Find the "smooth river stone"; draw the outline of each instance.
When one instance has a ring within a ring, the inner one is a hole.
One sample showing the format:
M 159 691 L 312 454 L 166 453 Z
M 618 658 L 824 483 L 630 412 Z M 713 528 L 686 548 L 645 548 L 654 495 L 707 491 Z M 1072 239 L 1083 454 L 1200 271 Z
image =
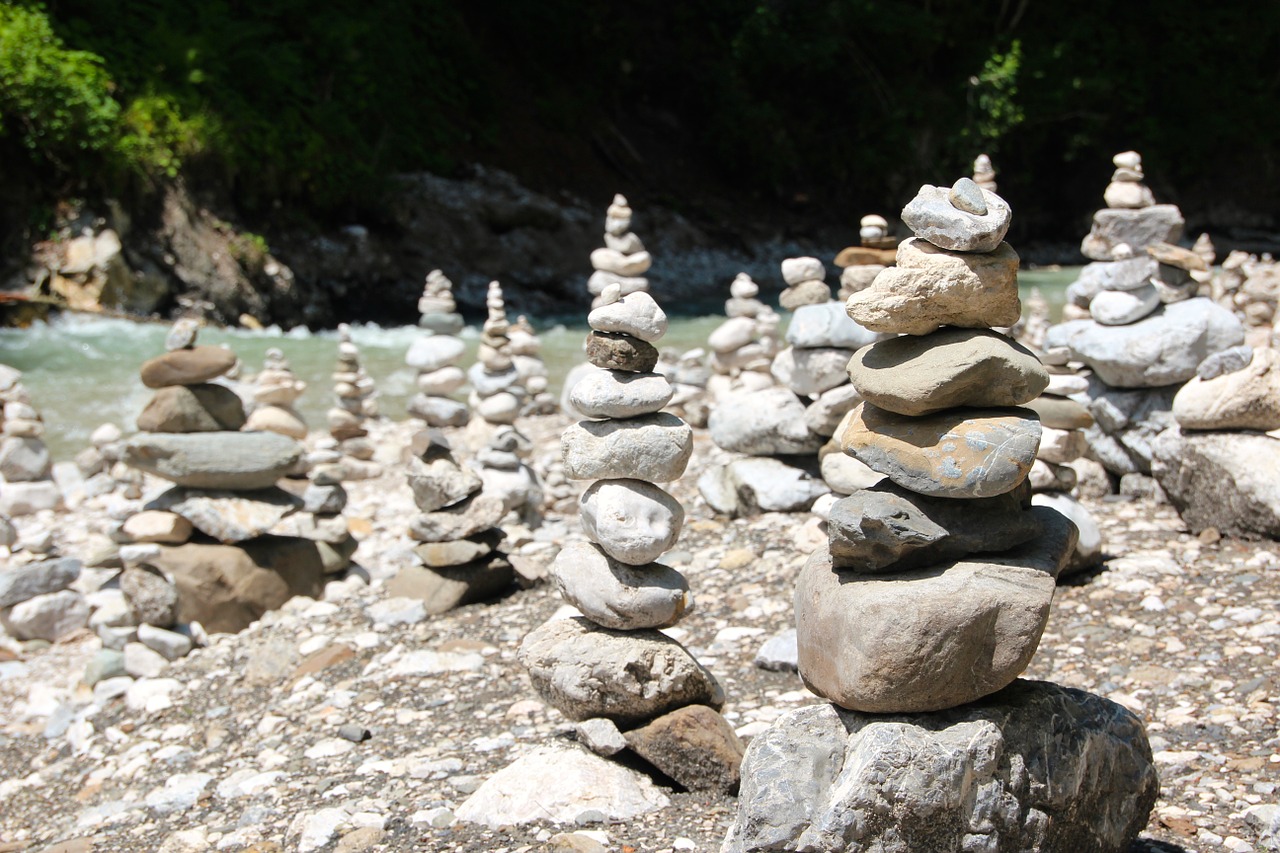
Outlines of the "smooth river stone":
M 580 498 L 581 521 L 585 534 L 611 557 L 626 564 L 637 566 L 651 562 L 675 545 L 683 525 L 684 511 L 679 502 L 658 486 L 636 479 L 616 479 L 596 481 Z
M 850 350 L 858 349 L 881 339 L 883 335 L 864 328 L 851 318 L 840 301 L 830 301 L 822 304 L 804 305 L 795 310 L 786 332 L 786 342 L 799 349 L 811 349 L 823 347 L 834 347 Z
M 675 569 L 659 563 L 632 565 L 611 558 L 596 545 L 578 542 L 564 547 L 552 562 L 550 573 L 563 598 L 594 623 L 609 629 L 628 631 L 672 626 L 693 606 L 686 579 Z
M 1074 550 L 1077 536 L 1074 525 L 1054 510 L 1037 507 L 1030 510 L 1040 523 L 1041 533 L 1026 544 L 997 556 L 869 576 L 834 569 L 828 549 L 817 549 L 799 573 L 794 596 L 799 670 L 804 683 L 815 693 L 846 709 L 877 713 L 896 713 L 940 710 L 971 702 L 1010 684 L 1029 664 L 1048 619 L 1057 576 Z
M 886 481 L 837 501 L 829 511 L 829 547 L 835 567 L 862 574 L 911 569 L 961 559 L 973 554 L 1004 551 L 1024 543 L 1040 533 L 1039 519 L 1025 508 L 1031 492 L 1028 487 L 995 497 L 963 501 L 923 496 Z
M 160 388 L 175 385 L 191 385 L 205 383 L 225 373 L 234 366 L 237 357 L 231 350 L 214 346 L 198 346 L 193 348 L 170 351 L 147 361 L 142 365 L 140 373 L 143 384 L 149 388 Z
M 1160 295 L 1155 286 L 1148 284 L 1132 290 L 1116 291 L 1102 291 L 1093 298 L 1089 307 L 1091 317 L 1100 324 L 1112 326 L 1131 324 L 1151 314 L 1161 303 Z
M 664 336 L 667 330 L 668 322 L 665 312 L 647 292 L 640 291 L 628 294 L 617 301 L 596 308 L 588 314 L 587 322 L 590 328 L 597 331 L 627 334 L 652 344 Z
M 658 350 L 651 344 L 629 335 L 593 332 L 588 335 L 586 346 L 586 357 L 591 364 L 600 368 L 642 373 L 652 372 L 658 361 Z
M 1087 408 L 1082 404 L 1074 400 L 1047 396 L 1042 396 L 1026 403 L 1025 407 L 1035 412 L 1039 417 L 1043 427 L 1063 430 L 1084 429 L 1093 425 L 1094 419 Z
M 708 337 L 708 345 L 714 353 L 723 354 L 732 352 L 753 342 L 758 334 L 758 324 L 754 317 L 748 316 L 731 317 L 714 330 Z
M 449 365 L 433 370 L 420 373 L 415 380 L 418 391 L 424 394 L 435 396 L 446 396 L 453 393 L 465 385 L 467 380 L 466 373 L 459 367 L 455 365 Z
M 153 432 L 184 433 L 238 430 L 246 424 L 246 417 L 243 402 L 230 388 L 216 384 L 166 386 L 158 390 L 138 417 L 136 423 L 138 430 Z
M 475 393 L 482 397 L 489 397 L 511 388 L 519 383 L 521 377 L 514 365 L 510 365 L 503 369 L 490 372 L 482 363 L 475 363 L 467 370 L 467 377 Z
M 955 409 L 921 417 L 902 416 L 865 403 L 852 412 L 850 421 L 842 436 L 842 449 L 903 487 L 924 495 L 953 498 L 987 498 L 1013 490 L 1025 479 L 1035 459 L 1041 432 L 1039 420 L 1028 409 Z
M 584 374 L 569 390 L 569 401 L 583 416 L 594 419 L 613 418 L 628 418 L 660 411 L 669 403 L 674 393 L 674 388 L 669 380 L 661 374 L 597 369 Z
M 1021 345 L 1002 335 L 984 330 L 947 328 L 922 336 L 904 336 L 879 342 L 856 352 L 848 363 L 848 375 L 854 386 L 867 401 L 881 408 L 903 415 L 924 415 L 944 409 L 966 406 L 985 407 L 1019 406 L 1038 396 L 1049 383 L 1049 376 L 1034 354 Z
M 583 421 L 571 426 L 563 433 L 562 442 L 565 476 L 571 479 L 609 479 L 632 478 L 655 482 L 671 482 L 682 476 L 692 454 L 693 440 L 691 427 L 679 418 L 667 413 L 655 413 L 634 418 L 604 421 Z
M 1268 431 L 1280 428 L 1280 352 L 1271 348 L 1259 348 L 1252 351 L 1252 358 L 1246 366 L 1233 372 L 1222 373 L 1209 380 L 1194 377 L 1178 391 L 1173 401 L 1172 414 L 1182 428 L 1196 430 L 1239 430 L 1248 429 Z
M 130 466 L 183 486 L 195 488 L 242 490 L 267 488 L 295 468 L 303 453 L 302 445 L 290 438 L 273 432 L 207 432 L 190 434 L 164 433 L 139 433 L 125 442 L 123 460 Z
M 845 368 L 849 358 L 849 351 L 845 349 L 830 348 L 802 349 L 795 347 L 787 347 L 774 358 L 771 368 L 772 375 L 782 384 L 798 395 L 806 396 L 817 395 L 845 383 L 847 378 Z
M 687 705 L 704 704 L 719 710 L 724 701 L 724 691 L 715 678 L 679 643 L 655 630 L 616 631 L 595 625 L 585 618 L 551 620 L 528 633 L 518 651 L 518 660 L 527 669 L 536 692 L 573 722 L 604 716 L 624 728 Z
M 1198 365 L 1210 355 L 1244 343 L 1244 327 L 1232 312 L 1205 298 L 1195 298 L 1161 307 L 1144 319 L 1130 325 L 1107 327 L 1090 320 L 1069 321 L 1051 327 L 1046 338 L 1046 347 L 1068 346 L 1073 357 L 1088 364 L 1103 383 L 1116 388 L 1145 388 L 1180 384 L 1195 376 Z
M 980 253 L 992 252 L 1003 240 L 1011 220 L 1011 211 L 1008 204 L 995 193 L 983 190 L 982 197 L 987 209 L 984 214 L 971 213 L 955 206 L 950 199 L 951 189 L 925 184 L 902 211 L 901 219 L 911 230 L 915 236 L 941 248 L 953 251 Z
M 785 282 L 788 287 L 793 287 L 805 282 L 814 280 L 823 281 L 826 275 L 826 267 L 820 259 L 812 257 L 785 258 L 781 263 L 781 271 Z
M 405 360 L 407 365 L 421 371 L 433 371 L 452 365 L 462 357 L 465 352 L 465 344 L 461 339 L 447 335 L 431 335 L 417 338 L 411 344 L 406 354 Z
M 649 252 L 643 251 L 630 254 L 625 254 L 609 248 L 600 248 L 593 251 L 590 256 L 590 263 L 595 270 L 612 274 L 623 277 L 635 277 L 643 275 L 650 267 L 653 262 Z
M 816 453 L 823 443 L 823 437 L 810 431 L 806 423 L 806 407 L 788 388 L 771 388 L 758 391 L 742 392 L 729 395 L 713 409 L 707 422 L 715 445 L 728 451 L 761 456 Z
M 424 393 L 419 393 L 411 397 L 406 406 L 406 413 L 423 421 L 430 427 L 465 426 L 470 419 L 470 410 L 466 404 L 444 396 L 430 396 Z
M 850 296 L 845 305 L 849 316 L 866 328 L 876 332 L 924 335 L 942 326 L 989 328 L 1014 325 L 1022 315 L 1017 286 L 1018 255 L 1006 242 L 987 254 L 968 254 L 945 251 L 923 240 L 910 238 L 898 247 L 897 266 L 883 270 L 869 287 Z

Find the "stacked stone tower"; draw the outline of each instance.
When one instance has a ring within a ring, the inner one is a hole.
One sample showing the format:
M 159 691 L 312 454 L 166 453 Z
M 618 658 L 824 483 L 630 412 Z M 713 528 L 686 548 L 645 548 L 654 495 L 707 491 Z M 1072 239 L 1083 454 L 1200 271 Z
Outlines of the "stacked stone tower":
M 62 495 L 52 477 L 52 459 L 44 439 L 44 424 L 21 380 L 21 372 L 0 363 L 0 518 L 30 515 L 42 510 L 56 509 L 62 505 Z
M 1056 511 L 1028 507 L 1027 475 L 1035 458 L 1041 428 L 1034 412 L 1021 407 L 1045 388 L 1049 378 L 1033 354 L 989 327 L 1010 324 L 1017 315 L 1016 254 L 1002 240 L 1011 215 L 1004 201 L 963 177 L 952 189 L 924 186 L 902 215 L 915 236 L 899 247 L 899 264 L 847 303 L 851 317 L 874 330 L 902 334 L 860 349 L 849 364 L 850 377 L 865 401 L 855 410 L 842 435 L 844 449 L 887 477 L 886 482 L 840 500 L 830 509 L 830 547 L 816 551 L 800 573 L 795 594 L 799 672 L 811 690 L 832 702 L 787 714 L 753 741 L 744 764 L 739 814 L 722 849 L 729 852 L 767 850 L 955 850 L 1124 851 L 1145 823 L 1159 787 L 1141 722 L 1121 707 L 1094 696 L 1044 683 L 1014 681 L 1030 661 L 1049 616 L 1055 578 L 1075 544 L 1075 528 Z
M 375 383 L 362 366 L 358 347 L 352 340 L 350 327 L 346 324 L 338 324 L 338 354 L 333 379 L 336 405 L 328 411 L 327 416 L 332 443 L 319 449 L 326 462 L 335 451 L 341 460 L 342 480 L 372 479 L 381 475 L 382 467 L 374 462 L 375 448 L 369 440 L 367 424 L 378 415 Z
M 563 597 L 583 615 L 550 621 L 528 634 L 518 653 L 540 695 L 573 721 L 601 719 L 628 732 L 627 743 L 679 782 L 701 784 L 685 775 L 687 768 L 668 762 L 671 750 L 648 753 L 645 749 L 644 724 L 679 727 L 674 719 L 692 715 L 725 743 L 737 743 L 731 728 L 717 712 L 724 699 L 720 684 L 679 643 L 656 630 L 676 624 L 692 605 L 687 582 L 678 570 L 655 561 L 677 542 L 685 515 L 679 502 L 659 485 L 681 478 L 692 453 L 692 429 L 679 418 L 660 411 L 673 393 L 668 380 L 652 371 L 659 355 L 653 345 L 667 330 L 667 316 L 646 292 L 623 294 L 615 283 L 602 292 L 601 305 L 589 314 L 588 360 L 597 368 L 572 387 L 572 404 L 589 418 L 569 428 L 562 437 L 566 476 L 573 479 L 594 481 L 581 498 L 581 518 L 588 541 L 569 544 L 558 555 L 550 571 Z M 717 775 L 717 785 L 728 788 L 737 783 L 735 762 Z
M 306 383 L 296 377 L 282 351 L 277 348 L 271 348 L 266 351 L 263 371 L 258 374 L 253 391 L 253 398 L 256 405 L 249 416 L 244 429 L 276 432 L 298 440 L 304 440 L 308 434 L 307 425 L 295 405 L 305 391 Z
M 450 397 L 466 384 L 466 374 L 458 364 L 465 351 L 465 343 L 456 335 L 463 329 L 463 320 L 457 310 L 452 291 L 452 282 L 438 269 L 428 273 L 423 294 L 418 303 L 419 325 L 426 333 L 414 341 L 406 355 L 406 363 L 417 371 L 416 383 L 418 391 L 407 403 L 407 412 L 429 427 L 465 426 L 470 418 L 468 406 Z
M 730 297 L 725 304 L 726 321 L 711 333 L 707 345 L 712 350 L 711 368 L 714 374 L 706 385 L 713 399 L 721 399 L 731 392 L 742 390 L 762 390 L 776 383 L 769 369 L 780 347 L 778 336 L 779 315 L 758 299 L 759 287 L 746 272 L 738 274 L 730 286 Z
M 633 212 L 625 197 L 620 194 L 616 194 L 606 213 L 604 242 L 605 247 L 594 250 L 591 255 L 591 264 L 595 271 L 588 281 L 588 290 L 594 296 L 593 309 L 601 303 L 601 296 L 609 285 L 616 284 L 624 295 L 634 292 L 647 292 L 649 288 L 648 280 L 644 276 L 652 264 L 652 258 L 637 235 L 631 229 Z

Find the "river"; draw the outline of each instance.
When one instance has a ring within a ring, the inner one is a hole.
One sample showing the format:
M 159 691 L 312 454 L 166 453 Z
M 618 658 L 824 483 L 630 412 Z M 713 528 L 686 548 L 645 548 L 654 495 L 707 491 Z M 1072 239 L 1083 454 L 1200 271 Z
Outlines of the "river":
M 162 352 L 168 325 L 106 318 L 82 314 L 64 314 L 53 322 L 24 329 L 0 329 L 0 362 L 23 370 L 26 385 L 47 426 L 46 439 L 56 460 L 69 459 L 86 446 L 92 430 L 104 422 L 113 422 L 129 433 L 152 392 L 137 379 L 141 362 Z M 336 332 L 226 329 L 202 329 L 200 343 L 230 345 L 250 373 L 259 371 L 268 348 L 280 348 L 309 388 L 297 407 L 313 429 L 324 427 L 324 415 L 332 400 L 331 374 L 336 356 Z M 351 329 L 365 368 L 377 384 L 381 414 L 396 419 L 403 419 L 405 402 L 414 392 L 414 371 L 403 363 L 404 352 L 421 331 L 415 326 L 386 328 L 373 325 L 355 325 Z M 570 324 L 535 322 L 555 391 L 570 367 L 582 361 L 582 342 L 586 333 L 585 322 Z M 709 333 L 725 320 L 723 316 L 674 317 L 660 347 L 686 350 L 705 345 Z M 1035 285 L 1050 302 L 1055 320 L 1060 316 L 1064 288 L 1079 275 L 1077 268 L 1022 271 L 1019 278 L 1024 298 Z M 479 330 L 470 327 L 462 334 L 469 347 L 462 365 L 474 363 Z

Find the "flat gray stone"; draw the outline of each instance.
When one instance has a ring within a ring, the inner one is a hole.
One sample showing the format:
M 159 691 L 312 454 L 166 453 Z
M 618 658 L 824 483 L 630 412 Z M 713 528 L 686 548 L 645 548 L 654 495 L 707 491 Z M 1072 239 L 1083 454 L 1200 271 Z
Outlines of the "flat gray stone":
M 792 346 L 780 351 L 772 362 L 771 372 L 776 379 L 796 394 L 803 396 L 817 395 L 845 383 L 847 379 L 845 369 L 850 353 L 847 349 L 830 348 L 802 349 Z
M 58 591 L 37 595 L 0 610 L 0 625 L 15 638 L 21 640 L 43 640 L 55 642 L 70 633 L 86 626 L 90 615 L 90 608 L 83 595 L 71 589 L 63 589 Z
M 124 444 L 124 461 L 130 466 L 181 485 L 196 488 L 242 490 L 266 488 L 294 469 L 303 453 L 303 447 L 293 439 L 272 432 L 208 432 L 192 434 L 137 434 Z
M 1151 314 L 1161 303 L 1160 295 L 1155 286 L 1148 284 L 1131 290 L 1115 291 L 1103 291 L 1093 298 L 1089 306 L 1092 319 L 1104 325 L 1114 326 L 1131 324 Z
M 593 419 L 628 418 L 658 412 L 668 404 L 674 394 L 674 388 L 668 378 L 659 373 L 639 373 L 615 370 L 594 369 L 583 374 L 568 391 L 570 402 L 582 416 Z
M 7 607 L 36 596 L 58 591 L 66 588 L 79 577 L 82 566 L 81 560 L 71 558 L 60 558 L 17 566 L 8 565 L 0 569 L 0 607 Z
M 436 428 L 465 426 L 470 419 L 470 410 L 466 404 L 446 397 L 428 395 L 424 393 L 418 393 L 411 397 L 406 406 L 407 413 L 425 422 L 427 426 Z
M 464 355 L 466 346 L 461 339 L 447 335 L 437 334 L 418 338 L 414 340 L 406 354 L 405 360 L 407 365 L 421 371 L 433 371 L 454 364 Z
M 261 536 L 270 530 L 283 518 L 301 508 L 302 500 L 275 486 L 268 488 L 249 491 L 237 491 L 171 488 L 146 505 L 146 509 L 172 512 L 188 520 L 198 530 L 222 543 L 235 543 Z
M 1142 721 L 1126 709 L 1101 697 L 1048 683 L 1021 681 L 971 705 L 925 715 L 868 715 L 821 704 L 790 711 L 750 742 L 744 759 L 738 809 L 721 853 L 762 853 L 766 851 L 1041 851 L 1045 853 L 1125 853 L 1146 825 L 1160 786 Z

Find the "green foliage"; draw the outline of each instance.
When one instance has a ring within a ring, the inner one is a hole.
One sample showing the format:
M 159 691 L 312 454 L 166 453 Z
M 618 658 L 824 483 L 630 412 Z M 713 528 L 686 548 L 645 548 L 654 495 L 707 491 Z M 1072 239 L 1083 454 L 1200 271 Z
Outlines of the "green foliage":
M 1008 132 L 1022 123 L 1026 117 L 1025 110 L 1018 101 L 1018 74 L 1022 59 L 1021 40 L 1013 39 L 1007 52 L 994 52 L 984 63 L 981 72 L 969 78 L 969 101 L 973 109 L 970 124 L 965 130 L 965 135 L 975 139 L 980 148 L 998 151 L 998 143 Z

